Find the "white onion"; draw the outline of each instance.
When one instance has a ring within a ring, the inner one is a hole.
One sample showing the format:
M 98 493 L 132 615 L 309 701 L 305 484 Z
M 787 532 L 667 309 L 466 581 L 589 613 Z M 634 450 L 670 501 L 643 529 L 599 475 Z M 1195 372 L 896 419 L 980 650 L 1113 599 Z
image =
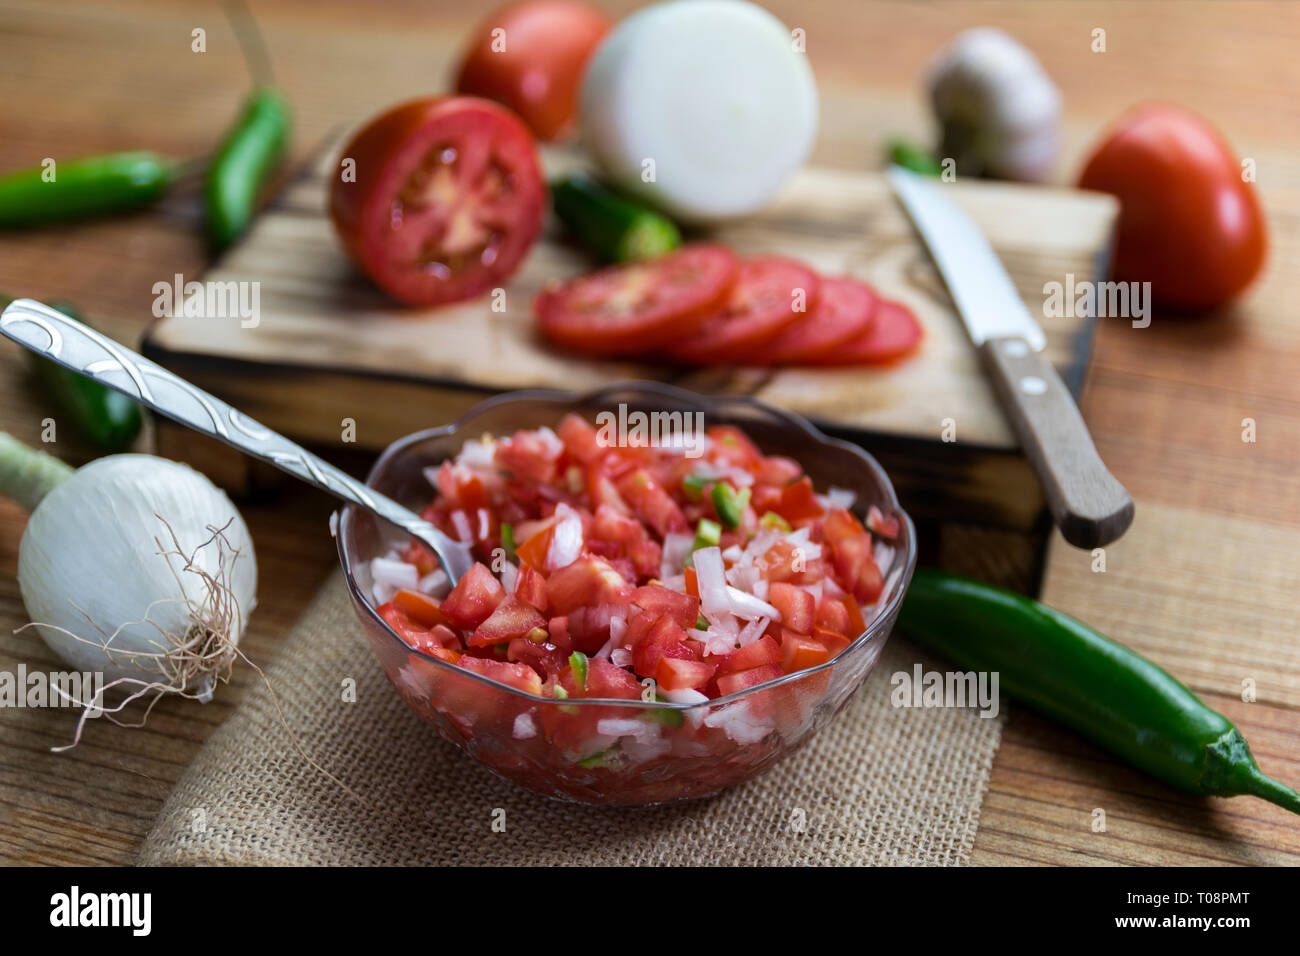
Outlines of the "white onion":
M 455 532 L 457 540 L 463 543 L 473 543 L 473 532 L 466 514 L 463 510 L 458 509 L 451 512 L 450 516 Z
M 581 93 L 581 122 L 585 145 L 615 183 L 683 220 L 698 222 L 745 215 L 763 206 L 810 153 L 816 134 L 818 107 L 816 84 L 805 53 L 797 48 L 790 30 L 760 6 L 731 0 L 696 0 L 654 4 L 625 17 L 599 46 L 588 67 Z M 654 177 L 646 176 L 645 160 L 654 159 Z
M 128 454 L 97 459 L 64 479 L 45 495 L 30 517 L 19 548 L 18 579 L 25 607 L 47 645 L 76 670 L 102 672 L 107 682 L 123 679 L 168 685 L 167 690 L 192 691 L 205 700 L 216 678 L 227 669 L 256 601 L 257 566 L 251 537 L 235 506 L 209 480 L 188 466 L 148 455 Z M 208 643 L 230 652 L 195 671 L 194 636 L 210 632 Z
M 664 538 L 662 548 L 662 556 L 660 572 L 660 578 L 664 579 L 681 572 L 685 561 L 691 552 L 691 546 L 694 540 L 694 535 L 689 533 L 669 533 Z
M 370 574 L 375 585 L 386 585 L 394 589 L 416 589 L 419 584 L 419 575 L 415 566 L 395 558 L 381 557 L 373 559 L 370 563 Z
M 581 554 L 583 546 L 583 533 L 581 517 L 573 508 L 562 502 L 555 509 L 555 524 L 545 561 L 545 568 L 550 571 L 566 567 L 576 561 Z
M 827 490 L 826 497 L 831 506 L 835 508 L 847 509 L 851 509 L 856 501 L 857 497 L 856 493 L 850 490 L 836 487 L 832 487 Z
M 722 556 L 719 547 L 711 546 L 698 549 L 694 552 L 693 561 L 696 572 L 702 611 L 707 615 L 715 614 L 729 611 L 731 605 L 726 590 L 727 586 Z
M 499 575 L 502 586 L 507 594 L 513 594 L 515 591 L 519 570 L 517 566 L 510 562 L 506 561 L 503 565 Z
M 536 736 L 538 732 L 535 722 L 529 713 L 521 713 L 516 716 L 513 724 L 512 733 L 513 738 L 518 740 L 529 739 Z
M 754 595 L 730 586 L 726 586 L 725 590 L 730 612 L 743 619 L 752 620 L 763 617 L 780 620 L 780 613 L 775 607 Z

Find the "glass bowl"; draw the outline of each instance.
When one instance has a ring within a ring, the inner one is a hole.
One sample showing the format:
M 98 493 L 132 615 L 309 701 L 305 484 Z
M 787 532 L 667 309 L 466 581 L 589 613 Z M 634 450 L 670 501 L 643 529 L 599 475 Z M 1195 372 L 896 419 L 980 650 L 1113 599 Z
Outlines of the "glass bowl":
M 874 458 L 851 444 L 826 436 L 802 418 L 751 399 L 703 396 L 656 383 L 618 383 L 584 394 L 534 390 L 507 393 L 481 403 L 452 424 L 410 435 L 388 446 L 373 467 L 367 483 L 418 512 L 435 494 L 423 470 L 457 454 L 465 440 L 557 424 L 568 411 L 593 421 L 597 412 L 619 410 L 703 412 L 705 427 L 728 423 L 742 427 L 766 455 L 781 454 L 799 461 L 820 492 L 832 486 L 854 491 L 860 517 L 870 505 L 898 519 L 900 531 L 891 548 L 877 549 L 886 588 L 876 605 L 862 610 L 866 629 L 836 657 L 821 665 L 705 703 L 681 704 L 646 701 L 542 698 L 505 685 L 410 648 L 378 615 L 372 597 L 369 561 L 406 541 L 373 515 L 350 506 L 343 510 L 335 537 L 351 598 L 368 640 L 393 686 L 409 707 L 441 735 L 498 775 L 550 797 L 600 805 L 647 805 L 707 796 L 758 774 L 798 748 L 836 715 L 874 667 L 893 626 L 916 562 L 915 527 L 899 505 L 892 485 Z

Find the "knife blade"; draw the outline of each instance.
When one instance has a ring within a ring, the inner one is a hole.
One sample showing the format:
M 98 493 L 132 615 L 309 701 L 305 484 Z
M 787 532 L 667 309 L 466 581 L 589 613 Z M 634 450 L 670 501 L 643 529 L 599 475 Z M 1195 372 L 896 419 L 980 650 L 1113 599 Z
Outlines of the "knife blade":
M 1070 393 L 1042 353 L 1046 341 L 1042 329 L 1030 314 L 1000 260 L 977 226 L 934 180 L 894 166 L 886 175 L 937 266 L 1013 429 L 1042 484 L 1051 511 L 1066 540 L 1077 547 L 1090 549 L 1107 544 L 1121 536 L 1131 523 L 1135 510 L 1131 496 L 1104 465 Z

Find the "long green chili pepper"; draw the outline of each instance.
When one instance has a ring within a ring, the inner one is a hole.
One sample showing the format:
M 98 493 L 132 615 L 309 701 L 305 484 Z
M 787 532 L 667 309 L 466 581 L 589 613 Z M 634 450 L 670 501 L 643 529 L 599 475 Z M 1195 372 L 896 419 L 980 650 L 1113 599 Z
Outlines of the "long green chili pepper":
M 122 451 L 131 445 L 141 430 L 143 417 L 139 404 L 127 396 L 93 379 L 70 370 L 32 352 L 27 352 L 34 374 L 57 404 L 61 413 L 71 422 L 76 430 L 101 450 L 107 452 Z M 55 303 L 53 307 L 81 321 L 85 321 L 75 309 L 65 304 Z M 0 310 L 8 305 L 11 299 L 0 292 Z
M 0 226 L 13 227 L 77 218 L 86 218 L 147 205 L 160 197 L 176 177 L 180 163 L 154 152 L 141 150 L 100 155 L 55 162 L 47 168 L 43 165 L 13 172 L 0 177 Z
M 923 568 L 914 575 L 898 621 L 903 635 L 964 669 L 998 672 L 1000 686 L 1016 699 L 1073 730 L 1153 776 L 1181 790 L 1198 795 L 1254 795 L 1300 814 L 1300 794 L 1262 773 L 1241 733 L 1227 718 L 1205 705 L 1185 686 L 1151 662 L 1070 617 L 1014 593 L 975 581 Z
M 208 235 L 216 250 L 223 250 L 243 234 L 252 220 L 261 190 L 282 157 L 287 143 L 290 118 L 287 100 L 273 87 L 265 86 L 254 90 L 236 124 L 229 130 L 210 167 L 205 194 Z

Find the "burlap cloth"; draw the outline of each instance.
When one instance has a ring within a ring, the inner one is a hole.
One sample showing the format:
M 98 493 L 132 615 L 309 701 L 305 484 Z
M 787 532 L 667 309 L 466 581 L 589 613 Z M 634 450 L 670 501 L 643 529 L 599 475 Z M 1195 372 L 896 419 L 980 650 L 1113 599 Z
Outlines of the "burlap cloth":
M 981 804 L 1004 718 L 980 719 L 974 709 L 891 707 L 889 676 L 921 659 L 927 668 L 938 666 L 898 639 L 891 640 L 872 675 L 832 724 L 769 772 L 711 799 L 649 809 L 605 809 L 551 801 L 501 780 L 474 763 L 415 716 L 392 690 L 361 633 L 338 574 L 328 582 L 266 670 L 274 694 L 260 684 L 204 745 L 167 800 L 141 851 L 141 864 L 556 865 L 690 864 L 962 864 L 968 862 Z M 293 745 L 291 733 L 312 758 L 367 802 L 361 802 L 307 761 Z M 341 686 L 347 677 L 356 679 L 356 703 L 341 703 Z

